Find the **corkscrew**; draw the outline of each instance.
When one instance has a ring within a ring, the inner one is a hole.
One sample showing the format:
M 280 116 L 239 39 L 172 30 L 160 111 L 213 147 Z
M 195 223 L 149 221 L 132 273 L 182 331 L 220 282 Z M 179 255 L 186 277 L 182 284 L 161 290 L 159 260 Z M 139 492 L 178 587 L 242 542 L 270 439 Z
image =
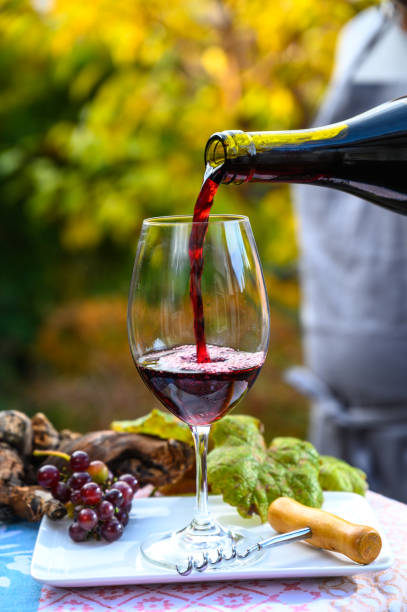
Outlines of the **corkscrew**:
M 238 552 L 236 546 L 232 546 L 229 556 L 220 548 L 216 550 L 216 558 L 211 558 L 209 553 L 203 553 L 201 562 L 192 556 L 187 557 L 186 567 L 176 566 L 177 572 L 182 576 L 189 576 L 194 569 L 198 572 L 202 572 L 209 568 L 218 568 L 223 563 L 229 564 L 233 562 L 247 559 L 251 555 L 256 552 L 300 540 L 312 537 L 312 530 L 307 527 L 286 533 L 279 534 L 269 538 L 260 541 L 247 548 L 244 552 Z
M 202 572 L 209 568 L 217 568 L 223 563 L 231 563 L 246 559 L 257 552 L 284 544 L 310 538 L 309 544 L 316 547 L 341 553 L 358 564 L 368 564 L 374 561 L 380 553 L 382 545 L 380 535 L 373 527 L 352 523 L 323 510 L 305 506 L 288 497 L 280 497 L 273 501 L 268 510 L 268 521 L 275 530 L 282 533 L 260 541 L 247 548 L 244 552 L 239 552 L 233 545 L 229 556 L 221 549 L 217 549 L 215 559 L 211 558 L 209 553 L 204 553 L 199 561 L 192 556 L 188 557 L 186 567 L 176 566 L 177 572 L 183 576 L 187 576 L 194 570 Z

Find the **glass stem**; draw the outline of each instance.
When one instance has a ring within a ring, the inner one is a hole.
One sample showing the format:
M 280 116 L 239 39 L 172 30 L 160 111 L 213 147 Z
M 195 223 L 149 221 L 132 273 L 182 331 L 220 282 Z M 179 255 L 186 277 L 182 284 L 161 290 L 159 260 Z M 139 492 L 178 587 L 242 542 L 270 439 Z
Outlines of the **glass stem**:
M 196 461 L 196 503 L 195 514 L 192 523 L 194 528 L 198 530 L 207 530 L 214 524 L 208 510 L 208 495 L 207 472 L 207 458 L 208 440 L 210 429 L 210 424 L 203 426 L 190 426 L 194 440 Z

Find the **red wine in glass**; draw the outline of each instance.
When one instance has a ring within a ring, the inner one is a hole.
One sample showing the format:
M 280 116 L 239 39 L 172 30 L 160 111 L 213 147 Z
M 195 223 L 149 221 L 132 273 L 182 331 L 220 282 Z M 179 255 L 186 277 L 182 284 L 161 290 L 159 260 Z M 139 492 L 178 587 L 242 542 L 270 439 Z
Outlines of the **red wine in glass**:
M 192 426 L 207 425 L 217 421 L 238 403 L 255 381 L 264 361 L 264 351 L 251 353 L 239 351 L 227 347 L 207 346 L 211 356 L 210 362 L 197 363 L 195 345 L 185 345 L 167 350 L 151 352 L 140 359 L 136 365 L 143 380 L 167 409 L 183 421 Z

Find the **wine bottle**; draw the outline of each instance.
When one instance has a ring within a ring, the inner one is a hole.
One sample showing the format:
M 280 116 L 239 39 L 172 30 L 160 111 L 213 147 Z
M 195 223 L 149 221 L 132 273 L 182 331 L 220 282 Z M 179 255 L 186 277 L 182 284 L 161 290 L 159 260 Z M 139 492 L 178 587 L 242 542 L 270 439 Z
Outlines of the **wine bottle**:
M 225 131 L 213 134 L 208 140 L 205 151 L 206 164 L 211 167 L 222 183 L 239 183 L 248 181 L 269 182 L 303 183 L 337 189 L 345 191 L 407 216 L 407 97 L 403 97 L 375 108 L 341 123 L 311 129 L 290 131 L 266 132 Z

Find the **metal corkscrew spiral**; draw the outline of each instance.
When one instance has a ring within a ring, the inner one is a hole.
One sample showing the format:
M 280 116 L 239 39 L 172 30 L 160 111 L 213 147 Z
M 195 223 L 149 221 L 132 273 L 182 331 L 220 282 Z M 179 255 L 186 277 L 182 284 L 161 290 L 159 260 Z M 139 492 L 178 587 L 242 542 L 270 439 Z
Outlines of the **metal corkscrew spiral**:
M 190 555 L 186 561 L 186 568 L 177 564 L 176 569 L 179 575 L 184 576 L 190 575 L 192 571 L 203 572 L 209 568 L 216 568 L 220 567 L 222 563 L 229 563 L 246 559 L 251 555 L 256 552 L 288 543 L 312 537 L 312 530 L 307 527 L 287 533 L 280 534 L 256 543 L 249 547 L 242 553 L 238 552 L 236 546 L 232 546 L 229 556 L 220 548 L 216 550 L 217 555 L 215 559 L 211 559 L 209 553 L 203 553 L 201 562 L 200 563 Z

